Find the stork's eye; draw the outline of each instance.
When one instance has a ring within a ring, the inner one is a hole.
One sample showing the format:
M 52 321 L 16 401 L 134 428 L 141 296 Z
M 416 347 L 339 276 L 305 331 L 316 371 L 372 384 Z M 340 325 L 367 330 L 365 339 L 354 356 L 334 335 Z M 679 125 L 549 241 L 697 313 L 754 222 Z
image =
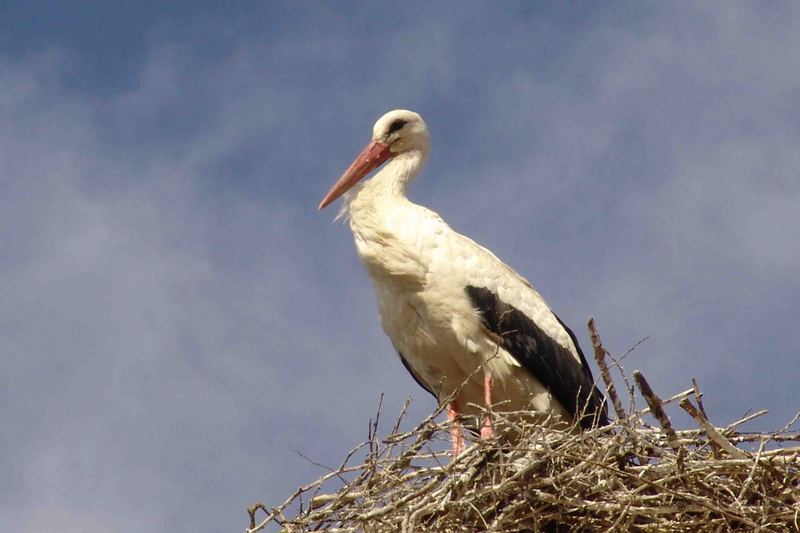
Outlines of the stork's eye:
M 401 129 L 406 123 L 406 121 L 402 119 L 395 119 L 397 120 L 393 121 L 388 130 L 388 134 L 391 134 Z

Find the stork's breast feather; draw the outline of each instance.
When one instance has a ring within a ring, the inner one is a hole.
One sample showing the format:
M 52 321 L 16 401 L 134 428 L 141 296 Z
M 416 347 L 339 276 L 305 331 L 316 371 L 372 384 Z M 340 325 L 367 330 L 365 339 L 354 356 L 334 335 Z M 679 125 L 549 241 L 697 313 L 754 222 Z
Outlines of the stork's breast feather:
M 359 231 L 353 232 L 357 251 L 365 267 L 374 281 L 383 282 L 390 282 L 413 292 L 421 290 L 424 285 L 427 272 L 427 267 L 422 257 L 412 244 L 395 233 L 382 228 L 375 228 L 366 235 Z

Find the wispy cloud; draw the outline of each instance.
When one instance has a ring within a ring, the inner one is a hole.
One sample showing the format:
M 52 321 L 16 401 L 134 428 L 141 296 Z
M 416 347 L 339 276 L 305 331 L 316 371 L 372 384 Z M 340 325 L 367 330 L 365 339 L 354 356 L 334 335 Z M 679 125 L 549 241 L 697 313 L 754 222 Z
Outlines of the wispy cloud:
M 35 531 L 60 525 L 68 530 L 219 530 L 243 524 L 244 506 L 255 499 L 275 500 L 318 470 L 292 453 L 294 447 L 323 463 L 332 463 L 363 435 L 379 393 L 386 392 L 389 413 L 411 392 L 418 399 L 412 418 L 433 405 L 406 375 L 377 324 L 372 292 L 344 227 L 314 209 L 320 197 L 366 140 L 373 120 L 389 107 L 411 107 L 423 112 L 433 132 L 434 156 L 411 194 L 490 247 L 534 282 L 582 338 L 586 316 L 596 314 L 608 346 L 620 353 L 645 335 L 652 335 L 627 364 L 643 368 L 666 394 L 697 374 L 715 419 L 729 419 L 752 407 L 769 407 L 780 421 L 798 407 L 793 396 L 796 355 L 792 332 L 798 301 L 798 132 L 797 17 L 725 4 L 680 12 L 604 9 L 589 17 L 515 7 L 507 12 L 437 4 L 392 14 L 373 7 L 351 17 L 325 7 L 255 33 L 243 14 L 225 20 L 244 32 L 230 37 L 223 52 L 212 54 L 204 32 L 220 24 L 161 22 L 145 46 L 143 66 L 118 87 L 89 94 L 65 83 L 79 52 L 66 48 L 2 58 L 0 93 L 0 347 L 5 365 L 0 388 L 5 415 L 0 464 L 6 480 L 0 517 L 3 530 Z

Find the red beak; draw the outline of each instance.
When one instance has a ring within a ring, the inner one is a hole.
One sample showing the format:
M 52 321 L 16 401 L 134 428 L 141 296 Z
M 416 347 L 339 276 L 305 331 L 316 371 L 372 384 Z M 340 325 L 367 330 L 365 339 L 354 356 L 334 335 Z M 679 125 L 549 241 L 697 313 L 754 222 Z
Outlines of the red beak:
M 392 156 L 389 145 L 377 141 L 373 141 L 366 147 L 362 151 L 334 185 L 323 199 L 319 205 L 320 210 L 324 208 L 330 204 L 352 187 L 360 180 Z

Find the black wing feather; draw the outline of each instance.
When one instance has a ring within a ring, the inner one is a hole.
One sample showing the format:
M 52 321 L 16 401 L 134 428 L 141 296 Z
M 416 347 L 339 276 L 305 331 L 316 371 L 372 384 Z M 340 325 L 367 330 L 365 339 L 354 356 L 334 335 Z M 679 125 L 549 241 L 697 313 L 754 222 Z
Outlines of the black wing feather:
M 488 329 L 502 338 L 503 347 L 541 382 L 568 412 L 576 416 L 583 412 L 580 422 L 581 428 L 590 428 L 595 424 L 604 425 L 608 423 L 607 413 L 604 397 L 594 385 L 594 380 L 585 358 L 574 334 L 556 317 L 569 335 L 582 362 L 577 362 L 572 353 L 546 334 L 528 317 L 515 307 L 504 302 L 492 291 L 484 287 L 466 286 L 465 291 L 480 314 L 483 322 Z
M 400 351 L 397 352 L 403 365 L 410 374 L 419 385 L 438 400 L 438 397 L 428 385 L 422 379 L 417 373 L 410 365 L 406 359 Z

